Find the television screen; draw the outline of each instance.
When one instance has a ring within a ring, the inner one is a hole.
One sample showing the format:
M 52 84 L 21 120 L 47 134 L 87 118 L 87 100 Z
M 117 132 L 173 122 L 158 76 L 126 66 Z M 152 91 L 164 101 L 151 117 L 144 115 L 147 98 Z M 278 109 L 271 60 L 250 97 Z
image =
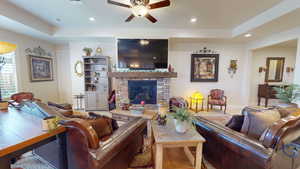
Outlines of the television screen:
M 119 68 L 142 69 L 146 69 L 167 68 L 168 66 L 168 40 L 166 39 L 118 39 L 118 66 Z

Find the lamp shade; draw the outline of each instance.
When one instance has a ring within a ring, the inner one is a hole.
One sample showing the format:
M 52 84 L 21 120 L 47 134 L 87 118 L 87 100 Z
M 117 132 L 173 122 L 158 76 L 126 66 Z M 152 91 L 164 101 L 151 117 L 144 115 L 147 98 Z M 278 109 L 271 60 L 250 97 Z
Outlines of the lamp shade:
M 203 94 L 199 92 L 194 92 L 196 93 L 193 93 L 191 97 L 192 103 L 198 103 L 202 102 L 203 98 L 204 98 Z
M 6 42 L 1 42 L 0 40 L 0 55 L 3 54 L 11 53 L 11 52 L 15 51 L 17 46 L 14 44 L 13 44 Z

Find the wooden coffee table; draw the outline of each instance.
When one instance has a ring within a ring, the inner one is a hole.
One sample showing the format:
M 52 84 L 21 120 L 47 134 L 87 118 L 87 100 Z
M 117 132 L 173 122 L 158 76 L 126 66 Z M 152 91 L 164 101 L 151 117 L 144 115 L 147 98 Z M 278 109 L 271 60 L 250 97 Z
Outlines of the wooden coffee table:
M 156 149 L 155 162 L 155 169 L 163 169 L 163 149 L 166 148 L 179 147 L 183 147 L 185 153 L 189 160 L 195 168 L 196 169 L 201 169 L 202 159 L 202 147 L 205 140 L 194 128 L 189 129 L 186 133 L 182 134 L 180 134 L 175 131 L 175 127 L 173 119 L 169 118 L 167 122 L 166 126 L 159 126 L 156 121 L 152 121 L 153 137 L 154 135 Z M 196 157 L 192 154 L 189 148 L 190 147 L 196 147 Z

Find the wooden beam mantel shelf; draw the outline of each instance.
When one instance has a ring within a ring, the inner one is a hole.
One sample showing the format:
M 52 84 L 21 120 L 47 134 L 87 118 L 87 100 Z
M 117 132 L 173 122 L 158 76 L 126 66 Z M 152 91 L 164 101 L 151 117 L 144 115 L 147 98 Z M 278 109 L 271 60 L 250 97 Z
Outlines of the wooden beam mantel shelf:
M 177 76 L 177 72 L 108 72 L 108 76 L 110 77 L 117 78 L 176 78 Z

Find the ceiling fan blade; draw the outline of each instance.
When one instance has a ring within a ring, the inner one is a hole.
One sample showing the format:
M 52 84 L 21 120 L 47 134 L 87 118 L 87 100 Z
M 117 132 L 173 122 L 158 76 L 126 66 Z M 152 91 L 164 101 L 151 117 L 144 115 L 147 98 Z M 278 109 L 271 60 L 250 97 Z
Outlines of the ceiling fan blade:
M 107 3 L 119 6 L 129 8 L 131 8 L 131 6 L 129 5 L 118 2 L 110 0 L 107 0 Z
M 132 14 L 124 21 L 126 22 L 130 22 L 135 16 Z
M 153 23 L 156 23 L 157 22 L 157 18 L 156 20 L 152 15 L 148 14 L 144 16 Z
M 163 1 L 162 1 L 155 3 L 149 5 L 149 8 L 152 9 L 160 8 L 170 6 L 170 0 L 165 0 Z

